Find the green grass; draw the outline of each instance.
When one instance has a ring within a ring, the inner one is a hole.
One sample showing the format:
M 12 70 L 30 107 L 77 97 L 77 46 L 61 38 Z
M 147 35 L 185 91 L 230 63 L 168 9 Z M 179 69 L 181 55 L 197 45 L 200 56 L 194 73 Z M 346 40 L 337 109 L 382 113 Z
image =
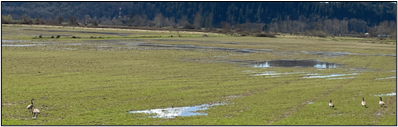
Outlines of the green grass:
M 201 33 L 184 38 L 163 38 L 171 41 L 156 41 L 152 38 L 140 39 L 144 42 L 173 45 L 193 45 L 211 47 L 220 47 L 242 49 L 273 49 L 273 52 L 251 53 L 247 54 L 234 52 L 215 50 L 185 50 L 150 47 L 143 47 L 125 48 L 129 45 L 116 45 L 105 42 L 88 42 L 83 39 L 31 39 L 37 31 L 19 30 L 31 27 L 23 26 L 15 27 L 7 26 L 1 30 L 6 33 L 21 33 L 3 35 L 3 40 L 28 40 L 20 44 L 33 44 L 37 42 L 55 42 L 60 44 L 42 46 L 14 47 L 2 46 L 2 125 L 9 125 L 191 125 L 396 125 L 396 96 L 386 96 L 382 98 L 387 107 L 381 108 L 378 104 L 378 97 L 374 95 L 396 92 L 396 78 L 390 79 L 374 80 L 380 78 L 395 76 L 396 64 L 396 57 L 387 56 L 349 55 L 336 57 L 301 53 L 301 51 L 324 52 L 345 52 L 369 54 L 395 54 L 396 49 L 395 45 L 370 43 L 361 43 L 355 40 L 344 42 L 314 39 L 236 37 L 226 36 L 200 37 Z M 337 69 L 321 70 L 314 68 L 283 68 L 279 67 L 265 68 L 254 68 L 226 62 L 216 62 L 223 60 L 276 60 L 278 59 L 314 59 L 329 62 L 344 64 L 342 68 Z M 131 114 L 126 111 L 160 108 L 190 106 L 225 101 L 228 105 L 215 106 L 205 111 L 209 115 L 203 116 L 178 117 L 173 119 L 149 118 L 144 114 Z M 358 72 L 355 78 L 330 80 L 323 78 L 305 78 L 300 74 L 281 75 L 280 77 L 260 76 L 253 76 L 251 72 L 260 73 L 267 71 L 274 71 L 278 73 L 297 72 L 326 74 L 355 73 L 345 69 L 364 68 L 375 70 Z M 41 113 L 37 119 L 33 119 L 30 112 L 26 108 L 31 98 L 35 99 L 34 103 L 36 108 L 40 109 Z M 164 35 L 158 32 L 143 32 L 123 31 L 126 33 L 148 35 Z M 364 108 L 360 104 L 362 96 L 368 102 L 368 108 Z M 337 107 L 330 109 L 327 104 L 331 98 Z M 63 34 L 81 35 L 72 29 Z M 86 45 L 61 45 L 66 43 L 89 43 Z M 240 44 L 228 44 L 216 43 L 212 41 L 221 42 L 235 42 Z M 227 99 L 231 95 L 242 95 L 238 98 Z M 82 34 L 81 36 L 98 36 L 98 34 Z M 110 46 L 110 48 L 102 49 L 96 46 Z M 121 37 L 116 35 L 108 36 L 114 39 Z M 122 32 L 120 31 L 108 30 L 108 32 Z M 39 28 L 48 30 L 53 28 Z

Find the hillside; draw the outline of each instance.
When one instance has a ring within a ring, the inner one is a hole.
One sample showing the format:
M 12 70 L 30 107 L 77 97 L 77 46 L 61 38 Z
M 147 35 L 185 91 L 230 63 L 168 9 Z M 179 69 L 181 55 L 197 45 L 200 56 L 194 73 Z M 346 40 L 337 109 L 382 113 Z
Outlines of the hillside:
M 245 29 L 263 28 L 260 30 L 265 30 L 277 32 L 305 32 L 305 30 L 321 30 L 330 34 L 361 33 L 368 32 L 371 27 L 378 31 L 375 26 L 382 25 L 389 28 L 393 27 L 396 28 L 396 4 L 389 2 L 331 2 L 327 3 L 323 2 L 2 2 L 2 15 L 11 15 L 13 19 L 20 19 L 23 14 L 33 18 L 51 19 L 53 20 L 60 16 L 66 21 L 72 16 L 75 16 L 79 22 L 83 22 L 84 18 L 98 20 L 100 24 L 117 25 L 146 26 L 154 26 L 158 27 L 171 26 L 185 26 L 185 28 L 211 28 L 213 27 L 222 28 L 241 29 L 240 24 L 245 23 Z M 118 18 L 119 14 L 119 6 L 121 9 L 121 18 Z

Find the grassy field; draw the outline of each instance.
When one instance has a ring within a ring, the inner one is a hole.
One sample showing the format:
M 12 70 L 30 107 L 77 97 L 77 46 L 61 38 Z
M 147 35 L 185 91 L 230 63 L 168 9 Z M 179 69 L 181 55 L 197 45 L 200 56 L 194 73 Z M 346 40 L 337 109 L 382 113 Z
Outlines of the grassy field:
M 203 33 L 180 33 L 183 37 L 177 37 L 177 32 L 147 31 L 137 31 L 106 29 L 102 30 L 78 28 L 67 28 L 35 26 L 18 26 L 2 25 L 2 125 L 396 125 L 396 95 L 382 95 L 380 94 L 396 93 L 396 57 L 387 55 L 396 55 L 396 46 L 394 42 L 384 43 L 374 39 L 340 38 L 317 38 L 280 36 L 276 38 L 238 37 L 206 33 L 210 37 L 202 37 Z M 202 115 L 171 118 L 148 118 L 148 114 L 138 113 L 127 113 L 130 111 L 212 104 L 222 102 L 228 104 L 215 106 L 200 111 L 209 115 Z M 281 60 L 314 60 L 342 64 L 339 68 L 321 69 L 310 67 L 278 67 L 256 68 L 246 64 L 250 64 L 247 60 L 260 61 Z M 34 119 L 26 107 L 34 97 L 34 107 L 40 109 L 41 114 Z M 312 75 L 353 74 L 340 78 L 305 78 Z M 221 50 L 213 48 L 184 48 L 180 45 L 225 48 L 230 50 Z M 171 45 L 176 47 L 158 46 L 138 46 L 142 44 Z M 378 103 L 380 95 L 387 106 L 381 107 Z M 363 96 L 368 104 L 366 108 L 360 105 Z M 255 53 L 234 52 L 238 50 L 255 50 Z M 274 75 L 255 75 L 271 71 Z M 349 55 L 334 55 L 340 52 L 349 52 Z M 333 100 L 334 108 L 328 106 L 329 100 Z M 67 35 L 57 39 L 48 36 Z M 42 34 L 42 39 L 31 39 Z M 256 49 L 269 49 L 272 51 L 260 51 Z M 90 39 L 91 36 L 104 38 Z M 82 38 L 70 38 L 76 36 Z

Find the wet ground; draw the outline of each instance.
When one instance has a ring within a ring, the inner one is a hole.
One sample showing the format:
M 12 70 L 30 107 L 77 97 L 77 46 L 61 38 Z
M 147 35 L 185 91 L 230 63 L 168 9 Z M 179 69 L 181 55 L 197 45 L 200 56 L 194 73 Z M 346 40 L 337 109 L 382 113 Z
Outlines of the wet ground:
M 393 93 L 382 94 L 374 95 L 375 96 L 379 96 L 377 97 L 384 96 L 396 96 L 396 92 L 391 92 Z
M 174 118 L 180 116 L 189 116 L 204 115 L 208 115 L 207 113 L 199 112 L 205 110 L 213 106 L 220 105 L 225 105 L 228 103 L 216 103 L 214 104 L 205 104 L 192 106 L 176 107 L 172 107 L 160 109 L 161 108 L 157 109 L 142 110 L 136 111 L 131 111 L 128 113 L 144 113 L 152 115 L 148 117 L 153 118 Z
M 238 63 L 244 66 L 249 66 L 260 69 L 277 67 L 278 68 L 305 68 L 328 69 L 346 69 L 346 71 L 331 74 L 311 73 L 303 71 L 278 73 L 275 71 L 267 71 L 259 73 L 250 74 L 253 76 L 278 77 L 282 77 L 288 75 L 296 75 L 305 78 L 315 78 L 331 80 L 340 79 L 354 78 L 362 72 L 365 71 L 379 71 L 379 70 L 360 68 L 344 68 L 344 64 L 324 62 L 313 60 L 278 60 L 266 61 L 244 60 L 222 60 L 225 62 Z M 69 45 L 73 46 L 82 45 L 87 45 L 95 47 L 100 50 L 107 50 L 115 48 L 138 47 L 146 48 L 151 47 L 170 49 L 197 49 L 216 50 L 229 51 L 243 53 L 248 53 L 279 52 L 272 49 L 239 49 L 219 47 L 210 47 L 190 45 L 168 45 L 149 43 L 139 39 L 132 39 L 128 40 L 88 40 L 83 43 L 72 43 L 50 42 L 36 42 L 16 40 L 2 40 L 2 47 L 13 46 L 21 47 L 30 46 L 57 45 Z M 220 105 L 226 105 L 225 101 L 224 103 L 208 104 L 197 105 L 193 106 L 175 107 L 130 111 L 127 113 L 140 113 L 151 114 L 150 118 L 173 118 L 183 116 L 187 116 L 208 115 L 208 114 L 200 111 L 206 110 L 213 106 Z M 363 54 L 344 52 L 314 52 L 302 51 L 299 53 L 317 55 L 336 56 L 336 57 L 348 55 L 362 55 L 385 56 L 390 56 L 395 57 L 395 55 L 377 54 Z M 376 95 L 373 96 L 396 96 L 395 92 Z M 379 80 L 396 78 L 396 76 L 377 78 L 374 80 Z M 217 42 L 213 43 L 234 44 L 238 44 L 240 43 Z M 343 114 L 334 114 L 331 116 L 340 116 Z M 65 50 L 75 50 L 72 47 Z M 154 41 L 162 41 L 166 40 L 157 39 Z M 11 104 L 6 103 L 2 106 L 7 106 Z M 397 70 L 391 70 L 388 72 L 394 72 Z M 312 104 L 315 102 L 309 102 L 306 104 Z M 177 40 L 181 42 L 185 40 Z M 208 42 L 207 40 L 202 42 Z
M 307 67 L 324 68 L 336 68 L 341 65 L 334 63 L 323 62 L 311 60 L 275 60 L 273 61 L 256 62 L 251 65 L 254 67 L 260 67 L 264 68 L 271 67 Z
M 98 32 L 82 31 L 74 31 L 58 30 L 46 30 L 30 29 L 22 29 L 25 30 L 34 31 L 38 31 L 53 32 L 70 32 L 85 33 L 90 33 L 101 34 L 116 35 L 123 36 L 127 36 L 131 34 L 123 33 L 119 33 L 103 32 Z M 43 33 L 42 35 L 44 35 Z

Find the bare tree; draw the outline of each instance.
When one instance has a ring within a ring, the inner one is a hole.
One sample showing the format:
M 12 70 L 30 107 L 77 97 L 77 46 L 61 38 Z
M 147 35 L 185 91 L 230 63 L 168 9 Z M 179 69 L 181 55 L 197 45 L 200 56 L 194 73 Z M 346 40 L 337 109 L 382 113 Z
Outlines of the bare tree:
M 79 25 L 77 21 L 77 18 L 75 16 L 71 16 L 69 21 L 69 25 Z
M 206 18 L 206 28 L 209 28 L 211 31 L 213 18 L 213 13 L 210 13 Z
M 229 32 L 230 31 L 230 27 L 231 27 L 229 23 L 225 22 L 221 22 L 222 27 L 225 32 Z
M 391 29 L 389 26 L 389 22 L 387 21 L 382 21 L 384 22 L 380 22 L 379 26 L 377 28 L 377 33 L 383 35 L 388 35 L 390 33 L 390 29 Z
M 92 24 L 94 26 L 98 26 L 98 23 L 96 19 L 93 19 Z
M 174 20 L 176 19 L 173 17 L 169 17 L 171 18 L 165 18 L 164 25 L 165 26 L 174 26 L 172 27 L 176 26 Z
M 246 24 L 237 24 L 237 30 L 235 31 L 244 31 L 246 27 Z
M 194 22 L 193 26 L 194 24 L 195 29 L 200 29 L 201 27 L 201 19 L 202 17 L 200 11 L 198 11 L 195 16 Z
M 62 16 L 58 16 L 57 19 L 56 23 L 59 25 L 61 25 L 63 21 L 63 20 Z
M 142 20 L 142 19 L 141 15 L 135 14 L 132 18 L 133 22 L 132 25 L 135 26 L 139 26 L 141 24 Z
M 377 37 L 377 32 L 374 27 L 370 27 L 372 28 L 369 28 L 368 32 L 371 37 Z
M 393 32 L 389 34 L 391 35 L 389 35 L 391 39 L 397 39 L 397 35 L 396 31 Z
M 187 17 L 188 16 L 185 15 L 181 16 L 182 17 L 178 20 L 178 24 L 182 26 L 184 26 L 188 23 L 189 24 L 188 20 L 187 22 Z
M 46 24 L 52 25 L 53 23 L 52 19 L 50 18 L 52 17 L 48 17 L 47 20 L 44 21 L 45 25 Z
M 155 16 L 154 20 L 154 24 L 155 22 L 156 27 L 161 28 L 163 25 L 163 18 L 164 18 L 161 13 L 159 13 Z
M 115 17 L 113 17 L 112 21 L 111 19 L 112 25 L 122 25 L 123 24 L 116 15 Z
M 84 20 L 84 25 L 87 26 L 90 21 L 91 23 L 91 17 L 89 15 L 85 15 Z
M 23 14 L 22 17 L 23 22 L 26 24 L 33 24 L 33 22 L 31 18 L 25 14 Z

